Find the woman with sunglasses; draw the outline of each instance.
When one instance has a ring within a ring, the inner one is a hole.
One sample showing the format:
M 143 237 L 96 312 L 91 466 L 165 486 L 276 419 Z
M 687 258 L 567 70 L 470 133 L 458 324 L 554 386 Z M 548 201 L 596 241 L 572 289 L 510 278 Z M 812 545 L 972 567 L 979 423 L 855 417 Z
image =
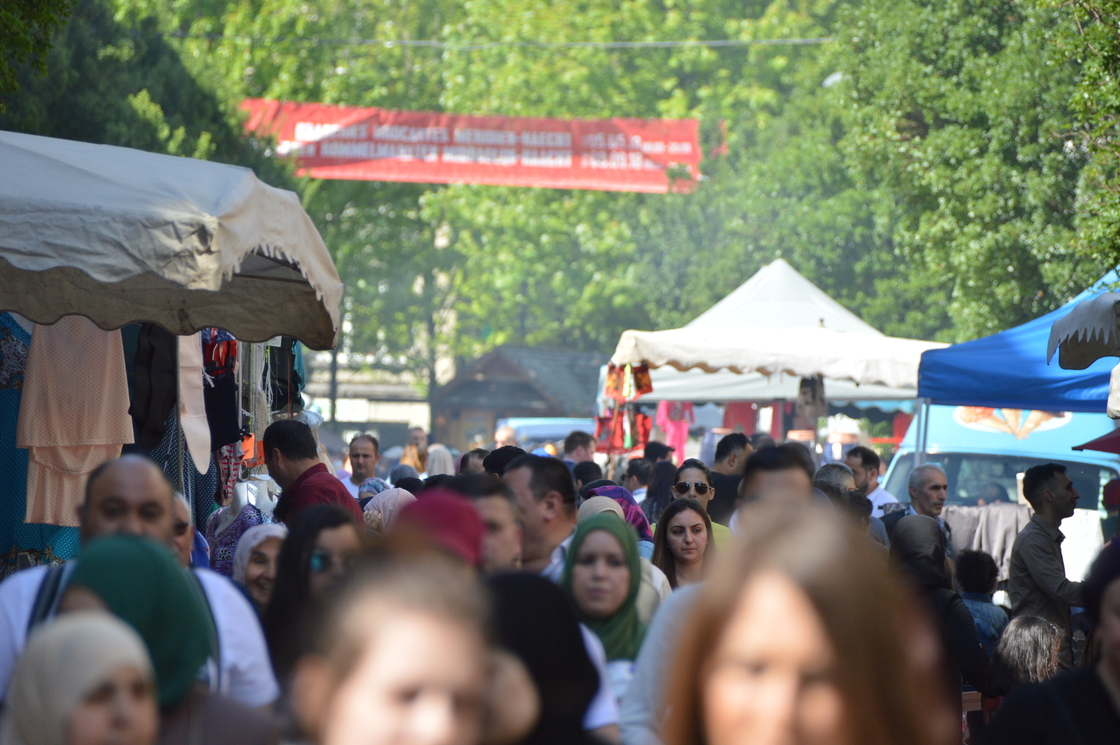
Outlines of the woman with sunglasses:
M 294 520 L 280 550 L 272 595 L 262 615 L 262 623 L 275 673 L 281 686 L 285 687 L 295 661 L 305 651 L 309 633 L 307 618 L 315 602 L 342 579 L 361 547 L 361 532 L 349 511 L 336 505 L 317 505 L 300 512 Z
M 704 510 L 707 515 L 707 505 L 715 495 L 713 474 L 704 462 L 698 459 L 691 458 L 685 460 L 677 470 L 673 481 L 673 496 L 678 499 L 684 498 L 695 500 Z M 710 521 L 711 533 L 715 546 L 721 548 L 729 544 L 732 539 L 732 532 L 726 527 Z

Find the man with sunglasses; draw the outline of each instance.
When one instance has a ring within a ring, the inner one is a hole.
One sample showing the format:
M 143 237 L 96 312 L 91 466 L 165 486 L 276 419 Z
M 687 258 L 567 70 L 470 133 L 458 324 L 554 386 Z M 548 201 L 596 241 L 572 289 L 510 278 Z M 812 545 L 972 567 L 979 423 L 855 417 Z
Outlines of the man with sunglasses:
M 165 476 L 152 461 L 137 455 L 126 455 L 102 464 L 88 475 L 85 500 L 78 508 L 82 544 L 106 535 L 123 534 L 145 537 L 167 545 L 177 555 L 175 496 Z M 210 677 L 211 689 L 253 707 L 269 706 L 280 696 L 262 631 L 252 607 L 228 579 L 206 569 L 192 569 L 210 609 L 218 635 L 218 674 Z M 33 567 L 16 573 L 0 584 L 0 699 L 4 698 L 16 662 L 22 652 L 31 628 L 53 617 L 76 561 L 63 564 Z M 190 534 L 190 521 L 183 533 Z

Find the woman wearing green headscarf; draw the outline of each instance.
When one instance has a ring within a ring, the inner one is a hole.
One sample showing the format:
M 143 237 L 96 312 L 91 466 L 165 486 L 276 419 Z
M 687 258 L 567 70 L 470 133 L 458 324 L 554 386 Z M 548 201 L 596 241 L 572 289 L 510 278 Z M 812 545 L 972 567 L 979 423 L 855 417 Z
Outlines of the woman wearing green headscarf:
M 639 651 L 646 629 L 639 616 L 636 604 L 641 578 L 641 568 L 635 529 L 614 514 L 608 512 L 595 515 L 578 524 L 567 554 L 561 586 L 574 603 L 581 621 L 594 632 L 603 644 L 607 659 L 607 674 L 613 696 L 620 701 L 633 674 L 633 663 Z
M 202 678 L 217 647 L 216 632 L 207 602 L 198 581 L 180 565 L 168 548 L 149 539 L 127 535 L 113 535 L 97 539 L 84 546 L 59 606 L 59 613 L 81 610 L 107 610 L 131 626 L 143 640 L 155 670 L 161 716 L 159 745 L 171 745 L 199 741 L 212 745 L 261 745 L 277 741 L 275 728 L 269 720 L 237 702 L 209 694 Z

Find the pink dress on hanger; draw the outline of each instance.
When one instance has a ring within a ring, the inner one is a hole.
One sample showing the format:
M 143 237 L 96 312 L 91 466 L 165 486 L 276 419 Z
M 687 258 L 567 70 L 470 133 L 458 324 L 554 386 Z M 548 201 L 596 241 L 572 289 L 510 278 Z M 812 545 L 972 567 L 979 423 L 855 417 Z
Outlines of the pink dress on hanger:
M 83 316 L 64 316 L 51 326 L 36 325 L 30 343 L 15 445 L 29 450 L 25 522 L 78 527 L 77 506 L 82 502 L 87 474 L 102 463 L 119 455 L 123 445 L 134 442 L 121 331 L 103 331 Z
M 655 423 L 665 432 L 666 444 L 675 450 L 675 462 L 680 463 L 685 459 L 684 449 L 687 443 L 689 430 L 695 421 L 694 417 L 693 406 L 691 402 L 661 401 L 656 414 Z

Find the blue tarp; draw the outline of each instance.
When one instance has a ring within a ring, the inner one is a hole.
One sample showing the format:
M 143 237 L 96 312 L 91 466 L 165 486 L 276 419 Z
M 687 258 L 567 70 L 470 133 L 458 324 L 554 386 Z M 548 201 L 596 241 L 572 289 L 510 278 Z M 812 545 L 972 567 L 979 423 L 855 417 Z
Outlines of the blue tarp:
M 919 370 L 918 397 L 930 398 L 932 404 L 1015 408 L 1049 411 L 1106 412 L 1110 374 L 1119 360 L 1112 357 L 1102 358 L 1084 370 L 1066 370 L 1059 367 L 1056 355 L 1051 365 L 1046 362 L 1047 343 L 1052 324 L 1068 314 L 1076 304 L 1101 292 L 1120 281 L 1115 271 L 1100 280 L 1096 285 L 1057 310 L 1020 326 L 983 338 L 923 353 Z

